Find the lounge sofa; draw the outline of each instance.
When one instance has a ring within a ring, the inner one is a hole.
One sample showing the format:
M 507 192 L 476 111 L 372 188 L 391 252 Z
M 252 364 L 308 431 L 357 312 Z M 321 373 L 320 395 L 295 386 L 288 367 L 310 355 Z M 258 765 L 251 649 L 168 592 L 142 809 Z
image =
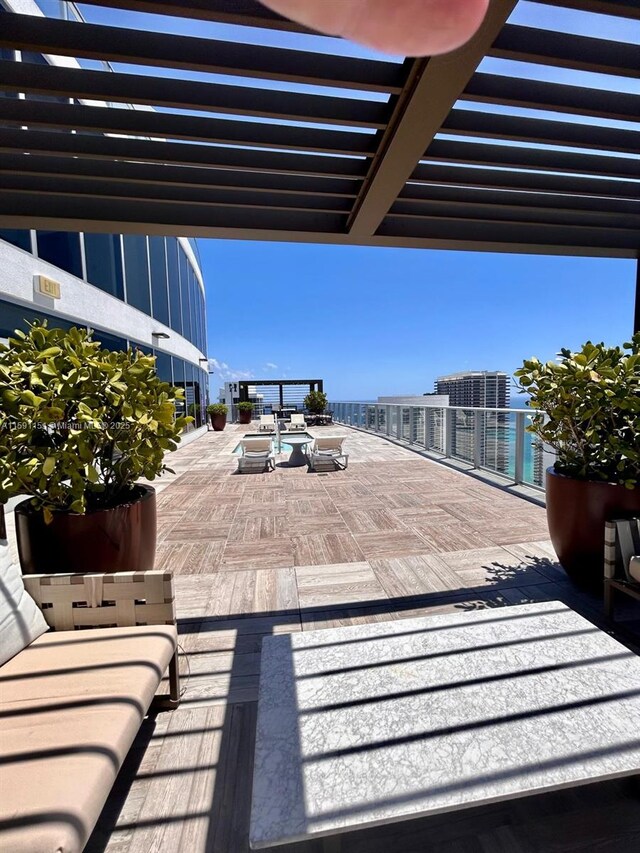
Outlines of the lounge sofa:
M 168 667 L 170 679 L 170 707 L 179 701 L 177 645 L 172 575 L 161 571 L 104 575 L 38 575 L 23 577 L 24 587 L 40 609 L 51 629 L 40 635 L 0 667 L 0 748 L 3 780 L 0 801 L 0 849 L 12 853 L 78 853 L 84 849 L 118 773 Z

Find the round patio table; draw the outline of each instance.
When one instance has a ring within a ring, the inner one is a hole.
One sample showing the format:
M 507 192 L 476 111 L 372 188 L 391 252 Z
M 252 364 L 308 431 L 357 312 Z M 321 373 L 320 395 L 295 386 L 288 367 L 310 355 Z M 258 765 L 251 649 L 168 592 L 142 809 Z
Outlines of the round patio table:
M 288 463 L 288 467 L 299 467 L 307 464 L 307 459 L 306 455 L 303 451 L 303 447 L 313 441 L 313 437 L 309 435 L 300 435 L 286 434 L 281 437 L 282 443 L 288 444 L 292 447 L 292 451 L 289 457 Z

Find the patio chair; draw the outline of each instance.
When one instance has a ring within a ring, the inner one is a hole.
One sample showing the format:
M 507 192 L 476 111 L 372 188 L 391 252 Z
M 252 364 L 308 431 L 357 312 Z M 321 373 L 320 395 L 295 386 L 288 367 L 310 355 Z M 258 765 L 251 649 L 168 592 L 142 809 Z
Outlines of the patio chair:
M 623 592 L 635 599 L 640 601 L 640 518 L 619 519 L 606 522 L 605 529 L 604 606 L 607 618 L 614 619 L 614 591 Z
M 345 437 L 341 436 L 325 436 L 321 437 L 317 437 L 307 452 L 309 468 L 311 470 L 317 470 L 317 466 L 345 470 L 348 464 L 348 454 L 344 453 L 342 447 Z
M 242 454 L 238 459 L 238 473 L 261 473 L 275 469 L 275 457 L 273 450 L 272 439 L 269 437 L 244 438 L 241 443 Z
M 276 419 L 274 414 L 264 414 L 260 416 L 259 431 L 275 431 L 276 427 Z
M 292 414 L 288 427 L 287 426 L 288 431 L 306 431 L 307 427 L 307 424 L 305 420 L 305 416 L 302 414 Z

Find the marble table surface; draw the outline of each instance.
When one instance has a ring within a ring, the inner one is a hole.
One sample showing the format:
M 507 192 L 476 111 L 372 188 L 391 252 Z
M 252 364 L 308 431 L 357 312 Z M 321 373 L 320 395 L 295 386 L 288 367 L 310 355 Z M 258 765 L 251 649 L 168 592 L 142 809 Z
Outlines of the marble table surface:
M 640 658 L 560 602 L 547 602 L 270 637 L 263 639 L 250 833 L 251 847 L 256 849 L 459 809 L 640 772 Z

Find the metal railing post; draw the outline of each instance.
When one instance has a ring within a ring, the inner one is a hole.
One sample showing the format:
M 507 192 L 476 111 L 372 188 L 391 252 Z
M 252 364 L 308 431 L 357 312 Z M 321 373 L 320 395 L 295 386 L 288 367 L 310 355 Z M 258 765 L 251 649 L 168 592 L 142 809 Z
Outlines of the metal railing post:
M 443 411 L 444 416 L 443 420 L 444 424 L 443 448 L 445 457 L 449 459 L 452 455 L 453 445 L 453 431 L 455 423 L 455 412 L 450 408 L 444 408 Z
M 476 411 L 474 414 L 474 468 L 480 468 L 482 464 L 483 454 L 483 418 L 484 416 L 482 411 Z
M 516 412 L 515 448 L 515 468 L 514 479 L 516 484 L 520 484 L 524 482 L 524 464 L 525 442 L 525 412 Z

